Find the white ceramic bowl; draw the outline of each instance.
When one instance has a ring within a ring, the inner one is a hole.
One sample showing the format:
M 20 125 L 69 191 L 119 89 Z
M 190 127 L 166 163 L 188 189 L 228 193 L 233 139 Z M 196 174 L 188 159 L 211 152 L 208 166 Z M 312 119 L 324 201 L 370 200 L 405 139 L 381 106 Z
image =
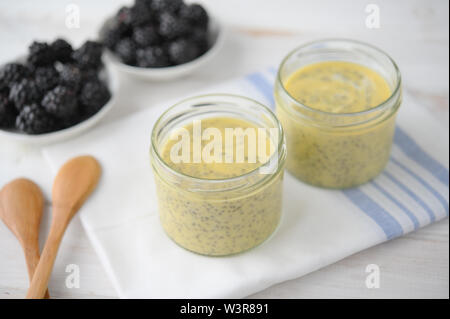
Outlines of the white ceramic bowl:
M 30 135 L 16 131 L 0 129 L 0 140 L 5 139 L 14 142 L 26 144 L 42 145 L 54 143 L 62 141 L 76 136 L 92 127 L 110 111 L 114 104 L 115 93 L 117 90 L 117 80 L 108 69 L 106 65 L 100 76 L 106 83 L 111 93 L 111 99 L 103 106 L 101 110 L 89 118 L 71 127 L 61 130 L 49 133 Z M 17 59 L 18 62 L 23 62 L 23 59 Z
M 119 71 L 124 73 L 144 80 L 163 81 L 171 80 L 185 76 L 204 66 L 209 61 L 218 53 L 223 45 L 224 39 L 224 29 L 217 20 L 211 17 L 209 27 L 209 40 L 211 44 L 209 50 L 197 58 L 187 63 L 174 66 L 157 68 L 145 68 L 127 65 L 121 62 L 111 51 L 107 50 L 105 54 L 106 61 L 111 63 L 111 65 Z M 102 34 L 105 29 L 111 22 L 111 20 L 107 20 L 101 29 L 100 34 Z

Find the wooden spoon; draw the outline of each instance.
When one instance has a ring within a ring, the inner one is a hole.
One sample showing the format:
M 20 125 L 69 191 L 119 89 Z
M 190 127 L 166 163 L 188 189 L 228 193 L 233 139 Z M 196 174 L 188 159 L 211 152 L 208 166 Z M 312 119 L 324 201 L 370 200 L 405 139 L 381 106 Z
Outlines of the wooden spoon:
M 0 193 L 0 217 L 6 225 L 18 239 L 23 249 L 26 261 L 29 279 L 31 281 L 40 257 L 39 248 L 39 231 L 44 205 L 44 197 L 39 187 L 33 182 L 27 179 L 21 178 L 12 181 L 3 187 Z M 50 298 L 47 290 L 46 292 L 46 298 Z
M 82 156 L 71 159 L 62 166 L 57 175 L 53 184 L 52 195 L 53 212 L 51 229 L 42 253 L 42 255 L 31 283 L 26 297 L 36 299 L 44 297 L 45 292 L 59 247 L 61 241 L 69 222 L 95 188 L 100 177 L 101 172 L 101 168 L 96 159 L 90 156 Z

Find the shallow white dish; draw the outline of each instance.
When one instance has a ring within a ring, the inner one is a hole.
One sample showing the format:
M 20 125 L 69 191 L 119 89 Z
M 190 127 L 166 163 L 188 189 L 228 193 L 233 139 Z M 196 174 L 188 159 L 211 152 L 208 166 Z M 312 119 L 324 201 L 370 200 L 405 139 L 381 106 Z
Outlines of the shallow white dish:
M 224 29 L 217 20 L 217 19 L 210 18 L 209 34 L 209 40 L 211 44 L 209 50 L 197 58 L 187 63 L 174 66 L 158 68 L 145 68 L 127 65 L 121 62 L 108 48 L 105 53 L 106 61 L 119 71 L 138 78 L 146 80 L 155 80 L 166 81 L 185 76 L 204 66 L 208 62 L 218 53 L 223 45 L 224 39 Z M 104 29 L 111 23 L 111 20 L 107 20 L 101 29 L 100 34 L 102 34 Z
M 76 136 L 92 127 L 110 111 L 114 104 L 115 94 L 117 90 L 117 81 L 113 75 L 113 72 L 110 73 L 106 64 L 100 77 L 107 82 L 106 83 L 111 93 L 111 99 L 103 106 L 101 110 L 89 118 L 71 127 L 61 130 L 49 133 L 33 135 L 22 133 L 17 131 L 0 129 L 0 140 L 5 139 L 11 141 L 25 144 L 44 145 L 62 141 Z M 22 59 L 15 60 L 21 62 Z

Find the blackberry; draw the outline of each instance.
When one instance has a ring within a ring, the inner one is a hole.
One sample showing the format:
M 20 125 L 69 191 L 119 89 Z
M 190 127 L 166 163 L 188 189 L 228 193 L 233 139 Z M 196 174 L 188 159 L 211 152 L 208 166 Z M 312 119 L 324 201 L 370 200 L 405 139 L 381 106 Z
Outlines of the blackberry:
M 137 7 L 141 6 L 145 6 L 149 8 L 151 8 L 151 7 L 153 0 L 135 0 L 134 2 L 134 6 Z
M 101 40 L 104 46 L 109 49 L 113 50 L 117 43 L 120 41 L 121 37 L 118 27 L 116 23 L 114 23 L 102 33 Z
M 57 128 L 55 119 L 37 104 L 31 104 L 25 106 L 16 119 L 15 125 L 17 129 L 25 133 L 30 134 L 40 134 L 49 132 L 53 131 Z
M 54 56 L 55 60 L 65 63 L 71 61 L 71 56 L 73 52 L 73 49 L 71 45 L 66 40 L 62 39 L 57 39 L 51 44 L 51 48 L 53 51 Z
M 99 74 L 98 70 L 90 69 L 86 70 L 81 70 L 82 82 L 82 83 L 86 83 L 91 81 L 95 81 L 99 80 Z
M 0 128 L 10 128 L 14 126 L 15 120 L 17 114 L 16 110 L 6 95 L 0 94 Z
M 63 86 L 59 85 L 45 95 L 42 101 L 42 106 L 48 113 L 53 115 L 58 118 L 68 118 L 74 115 L 77 111 L 78 105 L 77 100 L 76 91 Z
M 183 4 L 183 0 L 152 0 L 151 4 L 151 8 L 155 11 L 160 13 L 165 12 L 176 13 L 181 8 Z
M 204 29 L 207 29 L 209 18 L 207 11 L 200 5 L 198 4 L 190 4 L 192 5 L 187 5 L 183 6 L 180 10 L 179 15 L 181 18 L 185 18 L 190 24 Z
M 116 20 L 119 25 L 128 26 L 132 25 L 131 24 L 131 8 L 127 7 L 122 7 L 118 12 L 116 16 Z
M 14 102 L 16 109 L 20 112 L 26 104 L 30 104 L 32 103 L 39 102 L 42 96 L 41 92 L 37 86 L 34 80 L 26 79 L 22 79 L 21 81 L 16 83 L 12 86 L 10 90 L 9 97 L 10 101 Z
M 143 27 L 135 28 L 133 34 L 133 39 L 137 45 L 141 46 L 142 47 L 146 47 L 157 44 L 160 42 L 160 38 L 158 33 L 154 26 L 145 26 Z
M 28 77 L 34 76 L 33 75 L 35 72 L 37 68 L 42 67 L 40 66 L 33 65 L 32 63 L 31 63 L 27 61 L 25 64 L 26 69 L 27 67 Z M 43 67 L 45 67 L 45 66 L 41 66 Z M 49 65 L 51 65 L 50 63 Z
M 9 63 L 5 65 L 0 69 L 0 91 L 4 91 L 13 84 L 17 82 L 30 75 L 29 69 L 25 66 L 21 64 L 17 63 Z
M 200 52 L 198 47 L 192 40 L 184 39 L 180 39 L 173 42 L 169 45 L 169 53 L 171 61 L 176 64 L 180 64 L 188 62 L 193 60 L 198 57 Z
M 72 57 L 78 64 L 82 69 L 97 69 L 101 67 L 102 63 L 101 59 L 103 50 L 103 46 L 101 43 L 93 41 L 86 41 L 81 47 L 73 52 Z
M 121 39 L 126 37 L 130 37 L 132 34 L 133 28 L 132 30 L 131 22 L 123 22 L 119 19 L 119 15 L 116 18 L 112 20 L 104 31 L 102 35 L 102 41 L 105 46 L 111 50 L 113 50 L 115 46 Z
M 0 94 L 3 93 L 8 93 L 9 91 L 9 85 L 8 85 L 9 83 L 4 80 L 5 79 L 0 78 Z
M 29 47 L 29 50 L 28 61 L 31 65 L 36 66 L 42 66 L 47 65 L 53 63 L 55 59 L 54 57 L 54 53 L 51 47 L 47 43 L 43 42 L 38 42 L 34 41 Z
M 170 61 L 167 52 L 160 46 L 154 46 L 143 49 L 139 49 L 137 52 L 137 63 L 139 67 L 163 67 L 170 66 Z
M 75 90 L 78 90 L 81 84 L 83 78 L 83 74 L 79 67 L 75 65 L 71 64 L 66 64 L 62 65 L 59 71 L 59 81 L 61 85 L 66 86 Z
M 207 30 L 200 28 L 195 28 L 190 38 L 197 46 L 199 50 L 199 55 L 201 55 L 206 52 L 209 48 L 209 39 Z
M 90 116 L 98 112 L 109 100 L 111 96 L 110 91 L 104 83 L 100 81 L 91 81 L 86 83 L 83 87 L 81 91 L 80 97 L 80 101 L 82 105 L 84 116 Z
M 0 78 L 0 94 L 3 94 L 8 95 L 9 93 L 9 87 L 7 83 L 2 81 Z
M 35 83 L 40 91 L 43 92 L 47 91 L 53 88 L 58 84 L 59 80 L 59 76 L 57 70 L 52 66 L 49 66 L 45 67 L 41 67 L 37 68 L 34 74 Z
M 185 19 L 181 18 L 169 13 L 163 13 L 160 17 L 159 32 L 161 36 L 165 37 L 170 40 L 179 37 L 189 34 L 193 30 L 189 24 Z
M 141 5 L 135 5 L 135 6 L 131 8 L 130 14 L 131 18 L 131 25 L 135 27 L 151 23 L 153 19 L 153 16 L 150 8 L 143 4 Z
M 115 51 L 122 61 L 123 63 L 127 64 L 132 65 L 135 63 L 136 59 L 136 46 L 133 40 L 129 38 L 125 38 L 120 41 L 116 46 Z
M 66 128 L 71 127 L 81 122 L 86 119 L 80 112 L 78 112 L 76 113 L 70 117 L 62 119 L 59 120 L 59 125 L 61 129 L 65 129 Z

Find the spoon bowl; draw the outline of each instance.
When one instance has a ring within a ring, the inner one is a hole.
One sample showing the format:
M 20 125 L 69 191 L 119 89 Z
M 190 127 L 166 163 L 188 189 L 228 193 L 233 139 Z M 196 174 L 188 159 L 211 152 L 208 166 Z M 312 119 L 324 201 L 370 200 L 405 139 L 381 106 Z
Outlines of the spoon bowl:
M 16 237 L 20 243 L 24 252 L 26 260 L 28 273 L 30 281 L 31 281 L 40 258 L 39 247 L 39 231 L 44 205 L 44 197 L 39 187 L 33 182 L 27 179 L 19 178 L 9 183 L 2 188 L 0 192 L 0 217 L 6 225 Z

